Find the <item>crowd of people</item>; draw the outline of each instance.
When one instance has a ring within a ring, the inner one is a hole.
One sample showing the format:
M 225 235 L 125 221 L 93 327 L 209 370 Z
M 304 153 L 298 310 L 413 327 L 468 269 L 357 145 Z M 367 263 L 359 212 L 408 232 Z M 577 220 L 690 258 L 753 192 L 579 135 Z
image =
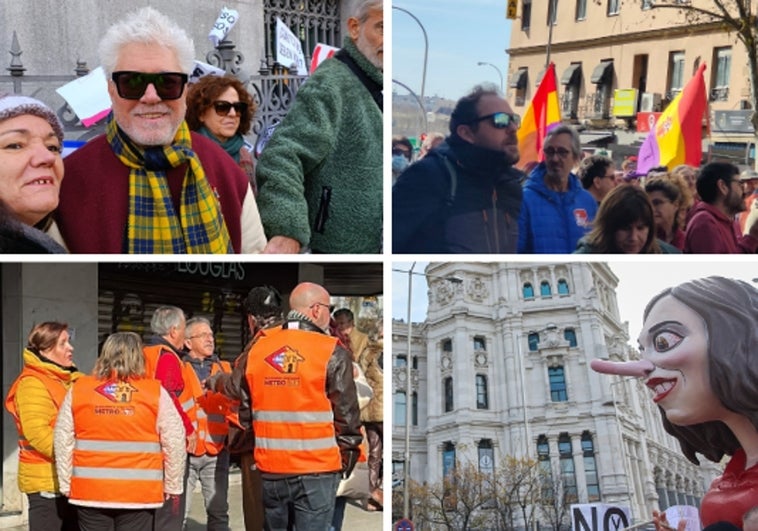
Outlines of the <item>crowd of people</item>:
M 199 482 L 209 530 L 230 530 L 228 497 L 230 460 L 238 461 L 241 472 L 242 510 L 247 531 L 341 530 L 347 498 L 359 498 L 367 510 L 383 510 L 382 450 L 383 444 L 381 337 L 372 341 L 355 327 L 353 312 L 346 308 L 331 312 L 330 295 L 321 285 L 305 282 L 293 287 L 286 316 L 281 294 L 269 285 L 252 288 L 244 302 L 251 340 L 233 363 L 219 359 L 211 323 L 203 317 L 186 318 L 180 307 L 160 306 L 150 319 L 153 335 L 146 343 L 134 332 L 115 332 L 104 340 L 92 374 L 84 375 L 75 368 L 67 323 L 45 322 L 33 326 L 23 353 L 24 367 L 4 401 L 16 424 L 19 436 L 19 489 L 28 496 L 29 530 L 107 530 L 182 531 L 188 518 L 192 491 Z
M 751 170 L 742 171 L 732 163 L 714 162 L 699 166 L 656 167 L 642 175 L 636 172 L 636 157 L 627 157 L 618 170 L 613 160 L 603 155 L 584 155 L 577 129 L 566 124 L 549 129 L 542 144 L 542 161 L 521 161 L 526 173 L 515 168 L 519 158 L 517 131 L 521 121 L 497 89 L 479 86 L 457 102 L 450 119 L 450 135 L 422 158 L 401 160 L 405 153 L 402 138 L 393 139 L 393 171 L 398 170 L 392 193 L 393 252 L 398 253 L 444 253 L 557 254 L 580 253 L 627 254 L 669 253 L 755 253 L 758 249 L 758 173 Z
M 100 40 L 99 53 L 112 106 L 105 123 L 105 132 L 62 159 L 63 127 L 55 113 L 41 101 L 18 95 L 0 96 L 0 252 L 10 253 L 288 253 L 379 253 L 382 246 L 382 159 L 383 1 L 365 0 L 355 5 L 340 52 L 323 62 L 302 87 L 256 163 L 243 137 L 250 132 L 257 106 L 241 81 L 234 77 L 209 75 L 188 86 L 189 73 L 194 70 L 195 48 L 187 33 L 168 17 L 147 6 L 114 23 Z

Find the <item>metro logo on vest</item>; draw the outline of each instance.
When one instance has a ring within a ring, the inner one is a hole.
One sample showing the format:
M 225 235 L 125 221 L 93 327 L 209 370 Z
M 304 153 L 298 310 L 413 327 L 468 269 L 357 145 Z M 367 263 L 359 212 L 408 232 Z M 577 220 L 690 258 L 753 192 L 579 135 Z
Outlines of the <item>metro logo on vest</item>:
M 293 374 L 297 373 L 298 367 L 298 363 L 306 360 L 295 350 L 290 347 L 285 345 L 265 358 L 265 361 L 272 367 L 279 372 L 285 374 Z
M 137 392 L 136 388 L 127 382 L 123 381 L 116 381 L 110 380 L 95 388 L 95 391 L 101 395 L 107 398 L 112 402 L 127 403 L 131 402 L 133 392 Z

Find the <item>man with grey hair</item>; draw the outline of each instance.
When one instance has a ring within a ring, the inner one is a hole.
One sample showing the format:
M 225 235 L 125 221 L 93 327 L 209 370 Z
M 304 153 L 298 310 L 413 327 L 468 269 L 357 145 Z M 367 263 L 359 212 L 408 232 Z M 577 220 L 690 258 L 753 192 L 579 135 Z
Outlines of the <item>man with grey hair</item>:
M 256 171 L 259 187 L 258 201 L 264 226 L 269 242 L 264 253 L 297 253 L 307 249 L 319 253 L 379 253 L 382 245 L 382 168 L 383 2 L 379 0 L 363 0 L 348 21 L 343 47 L 334 57 L 323 62 L 298 92 L 295 101 L 263 150 Z
M 150 7 L 144 7 L 111 26 L 100 43 L 100 55 L 113 108 L 106 121 L 106 133 L 94 139 L 66 158 L 59 206 L 56 214 L 61 233 L 69 249 L 75 253 L 248 253 L 261 251 L 266 243 L 249 180 L 234 161 L 214 142 L 190 131 L 185 121 L 187 78 L 193 67 L 194 45 L 186 33 L 167 17 Z
M 197 422 L 198 440 L 195 450 L 189 453 L 187 491 L 192 493 L 198 480 L 200 481 L 207 517 L 207 530 L 212 531 L 229 531 L 228 499 L 229 469 L 230 457 L 226 445 L 228 431 L 227 416 L 230 412 L 232 404 L 229 399 L 218 393 L 204 391 L 203 386 L 207 378 L 220 373 L 231 374 L 231 366 L 229 362 L 221 360 L 216 353 L 213 330 L 208 319 L 197 317 L 188 320 L 186 324 L 184 365 L 187 369 L 186 384 L 191 388 L 197 407 Z M 190 511 L 192 495 L 186 497 L 185 522 Z
M 578 241 L 589 231 L 598 209 L 597 200 L 582 187 L 582 182 L 571 172 L 581 159 L 582 154 L 579 135 L 575 129 L 568 125 L 561 125 L 547 133 L 543 145 L 544 160 L 535 167 L 524 187 L 523 201 L 519 219 L 518 253 L 537 254 L 547 253 L 554 254 L 569 254 L 576 250 Z
M 180 354 L 184 348 L 186 325 L 184 312 L 176 306 L 161 306 L 155 310 L 151 319 L 151 329 L 154 336 L 148 340 L 143 348 L 145 359 L 145 376 L 157 379 L 168 392 L 175 404 L 184 424 L 187 440 L 187 451 L 191 453 L 195 451 L 198 435 L 193 425 L 196 418 L 196 404 L 190 385 L 185 384 L 192 371 L 182 364 Z M 155 511 L 155 530 L 180 531 L 182 529 L 186 491 L 186 484 L 182 495 L 168 498 L 162 507 Z

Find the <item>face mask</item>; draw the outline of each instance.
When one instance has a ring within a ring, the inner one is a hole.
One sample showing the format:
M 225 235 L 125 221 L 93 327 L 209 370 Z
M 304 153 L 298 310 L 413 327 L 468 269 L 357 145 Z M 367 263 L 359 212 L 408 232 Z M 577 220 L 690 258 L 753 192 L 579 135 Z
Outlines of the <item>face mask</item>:
M 409 166 L 409 163 L 405 156 L 401 155 L 394 155 L 392 159 L 392 170 L 397 173 L 402 172 Z

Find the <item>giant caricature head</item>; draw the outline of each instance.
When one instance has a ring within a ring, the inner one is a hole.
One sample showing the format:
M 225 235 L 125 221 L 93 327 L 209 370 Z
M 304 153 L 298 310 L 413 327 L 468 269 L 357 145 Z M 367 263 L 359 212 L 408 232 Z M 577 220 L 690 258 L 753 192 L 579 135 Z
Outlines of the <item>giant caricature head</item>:
M 740 444 L 725 422 L 731 417 L 746 417 L 758 430 L 758 365 L 750 359 L 758 350 L 758 290 L 746 282 L 718 277 L 709 277 L 688 282 L 665 290 L 652 299 L 645 308 L 643 329 L 639 338 L 642 360 L 616 363 L 602 360 L 592 360 L 591 367 L 598 372 L 644 378 L 653 395 L 653 400 L 659 405 L 665 430 L 678 439 L 683 452 L 690 461 L 699 465 L 696 452 L 718 463 L 725 454 L 732 455 Z

